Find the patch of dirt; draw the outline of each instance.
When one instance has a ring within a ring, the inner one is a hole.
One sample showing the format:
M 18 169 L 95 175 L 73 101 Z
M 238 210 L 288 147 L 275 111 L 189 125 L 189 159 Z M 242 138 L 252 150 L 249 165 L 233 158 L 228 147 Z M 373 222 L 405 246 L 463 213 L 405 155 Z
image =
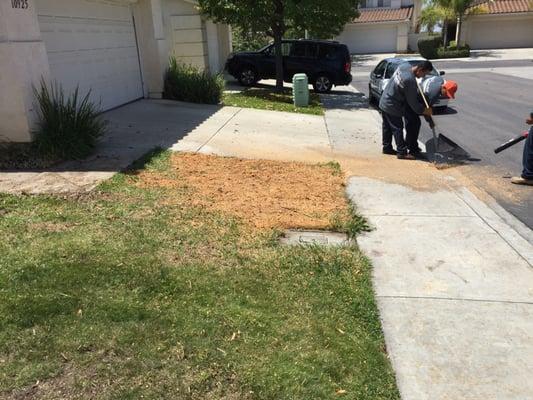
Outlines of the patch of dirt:
M 438 190 L 447 189 L 447 184 L 444 179 L 444 174 L 440 173 L 434 164 L 428 162 L 420 161 L 398 160 L 395 156 L 383 156 L 378 157 L 366 158 L 359 158 L 347 157 L 338 160 L 345 171 L 347 176 L 360 176 L 380 180 L 385 182 L 407 186 L 420 191 L 429 191 L 433 192 Z
M 188 188 L 188 201 L 193 205 L 233 215 L 243 220 L 257 229 L 288 228 L 327 229 L 335 216 L 346 212 L 348 203 L 344 193 L 344 176 L 330 166 L 260 160 L 248 160 L 196 154 L 180 153 L 172 156 L 171 163 L 176 178 L 150 171 L 140 171 L 138 184 L 147 187 L 161 187 L 179 189 Z
M 111 383 L 110 381 L 104 382 L 97 380 L 97 375 L 95 371 L 77 369 L 70 363 L 66 363 L 61 374 L 55 377 L 42 381 L 37 381 L 32 385 L 24 389 L 14 391 L 10 393 L 5 393 L 5 398 L 0 393 L 0 399 L 11 400 L 44 400 L 67 399 L 77 400 L 98 398 L 100 394 L 108 389 Z

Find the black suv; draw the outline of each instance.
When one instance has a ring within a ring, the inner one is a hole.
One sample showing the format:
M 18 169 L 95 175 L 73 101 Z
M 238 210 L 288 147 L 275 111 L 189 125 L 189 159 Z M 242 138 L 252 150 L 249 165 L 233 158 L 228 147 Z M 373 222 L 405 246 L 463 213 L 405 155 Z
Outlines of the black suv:
M 329 92 L 334 85 L 348 85 L 352 80 L 350 55 L 346 45 L 331 41 L 303 40 L 284 40 L 282 44 L 284 75 L 284 81 L 291 82 L 295 73 L 306 73 L 316 92 Z M 230 55 L 226 64 L 226 70 L 244 86 L 251 86 L 263 79 L 271 79 L 276 77 L 275 53 L 274 45 L 271 44 L 256 52 L 243 52 Z

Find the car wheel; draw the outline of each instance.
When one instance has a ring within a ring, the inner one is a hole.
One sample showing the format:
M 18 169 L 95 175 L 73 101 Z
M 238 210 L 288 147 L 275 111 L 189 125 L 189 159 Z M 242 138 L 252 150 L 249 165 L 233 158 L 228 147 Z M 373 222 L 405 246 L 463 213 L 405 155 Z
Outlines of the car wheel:
M 239 71 L 238 80 L 241 85 L 246 86 L 251 86 L 258 82 L 258 77 L 256 72 L 253 68 L 249 67 L 245 67 Z
M 325 75 L 318 75 L 315 80 L 313 86 L 315 91 L 319 93 L 326 93 L 332 90 L 333 84 L 329 76 Z

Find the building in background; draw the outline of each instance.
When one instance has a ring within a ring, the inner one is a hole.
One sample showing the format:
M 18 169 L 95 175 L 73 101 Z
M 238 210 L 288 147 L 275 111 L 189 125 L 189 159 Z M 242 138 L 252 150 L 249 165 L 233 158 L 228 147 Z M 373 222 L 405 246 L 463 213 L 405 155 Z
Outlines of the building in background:
M 408 50 L 409 36 L 415 30 L 421 7 L 421 0 L 362 0 L 359 10 L 360 14 L 358 18 L 346 25 L 344 30 L 336 39 L 348 46 L 352 54 L 404 52 Z
M 493 0 L 491 1 L 483 1 L 477 4 L 483 9 L 483 13 L 467 16 L 463 24 L 461 38 L 461 44 L 467 44 L 473 49 L 533 48 L 533 3 L 529 0 Z
M 31 140 L 31 131 L 35 117 L 32 85 L 37 85 L 40 79 L 60 82 L 66 91 L 73 91 L 78 85 L 82 94 L 90 90 L 93 101 L 100 102 L 103 109 L 107 110 L 141 98 L 160 98 L 163 92 L 164 76 L 170 56 L 175 56 L 179 61 L 215 72 L 222 70 L 226 59 L 231 50 L 230 27 L 206 20 L 199 15 L 195 1 L 189 0 L 0 0 L 0 141 L 26 142 Z

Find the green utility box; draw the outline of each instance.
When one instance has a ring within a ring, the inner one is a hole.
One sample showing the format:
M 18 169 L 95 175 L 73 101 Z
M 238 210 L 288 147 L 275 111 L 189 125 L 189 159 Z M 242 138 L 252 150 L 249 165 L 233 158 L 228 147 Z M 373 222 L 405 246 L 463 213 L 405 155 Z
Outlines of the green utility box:
M 293 78 L 293 93 L 294 105 L 297 107 L 307 107 L 309 104 L 309 86 L 307 74 L 301 73 L 299 74 L 295 74 Z

